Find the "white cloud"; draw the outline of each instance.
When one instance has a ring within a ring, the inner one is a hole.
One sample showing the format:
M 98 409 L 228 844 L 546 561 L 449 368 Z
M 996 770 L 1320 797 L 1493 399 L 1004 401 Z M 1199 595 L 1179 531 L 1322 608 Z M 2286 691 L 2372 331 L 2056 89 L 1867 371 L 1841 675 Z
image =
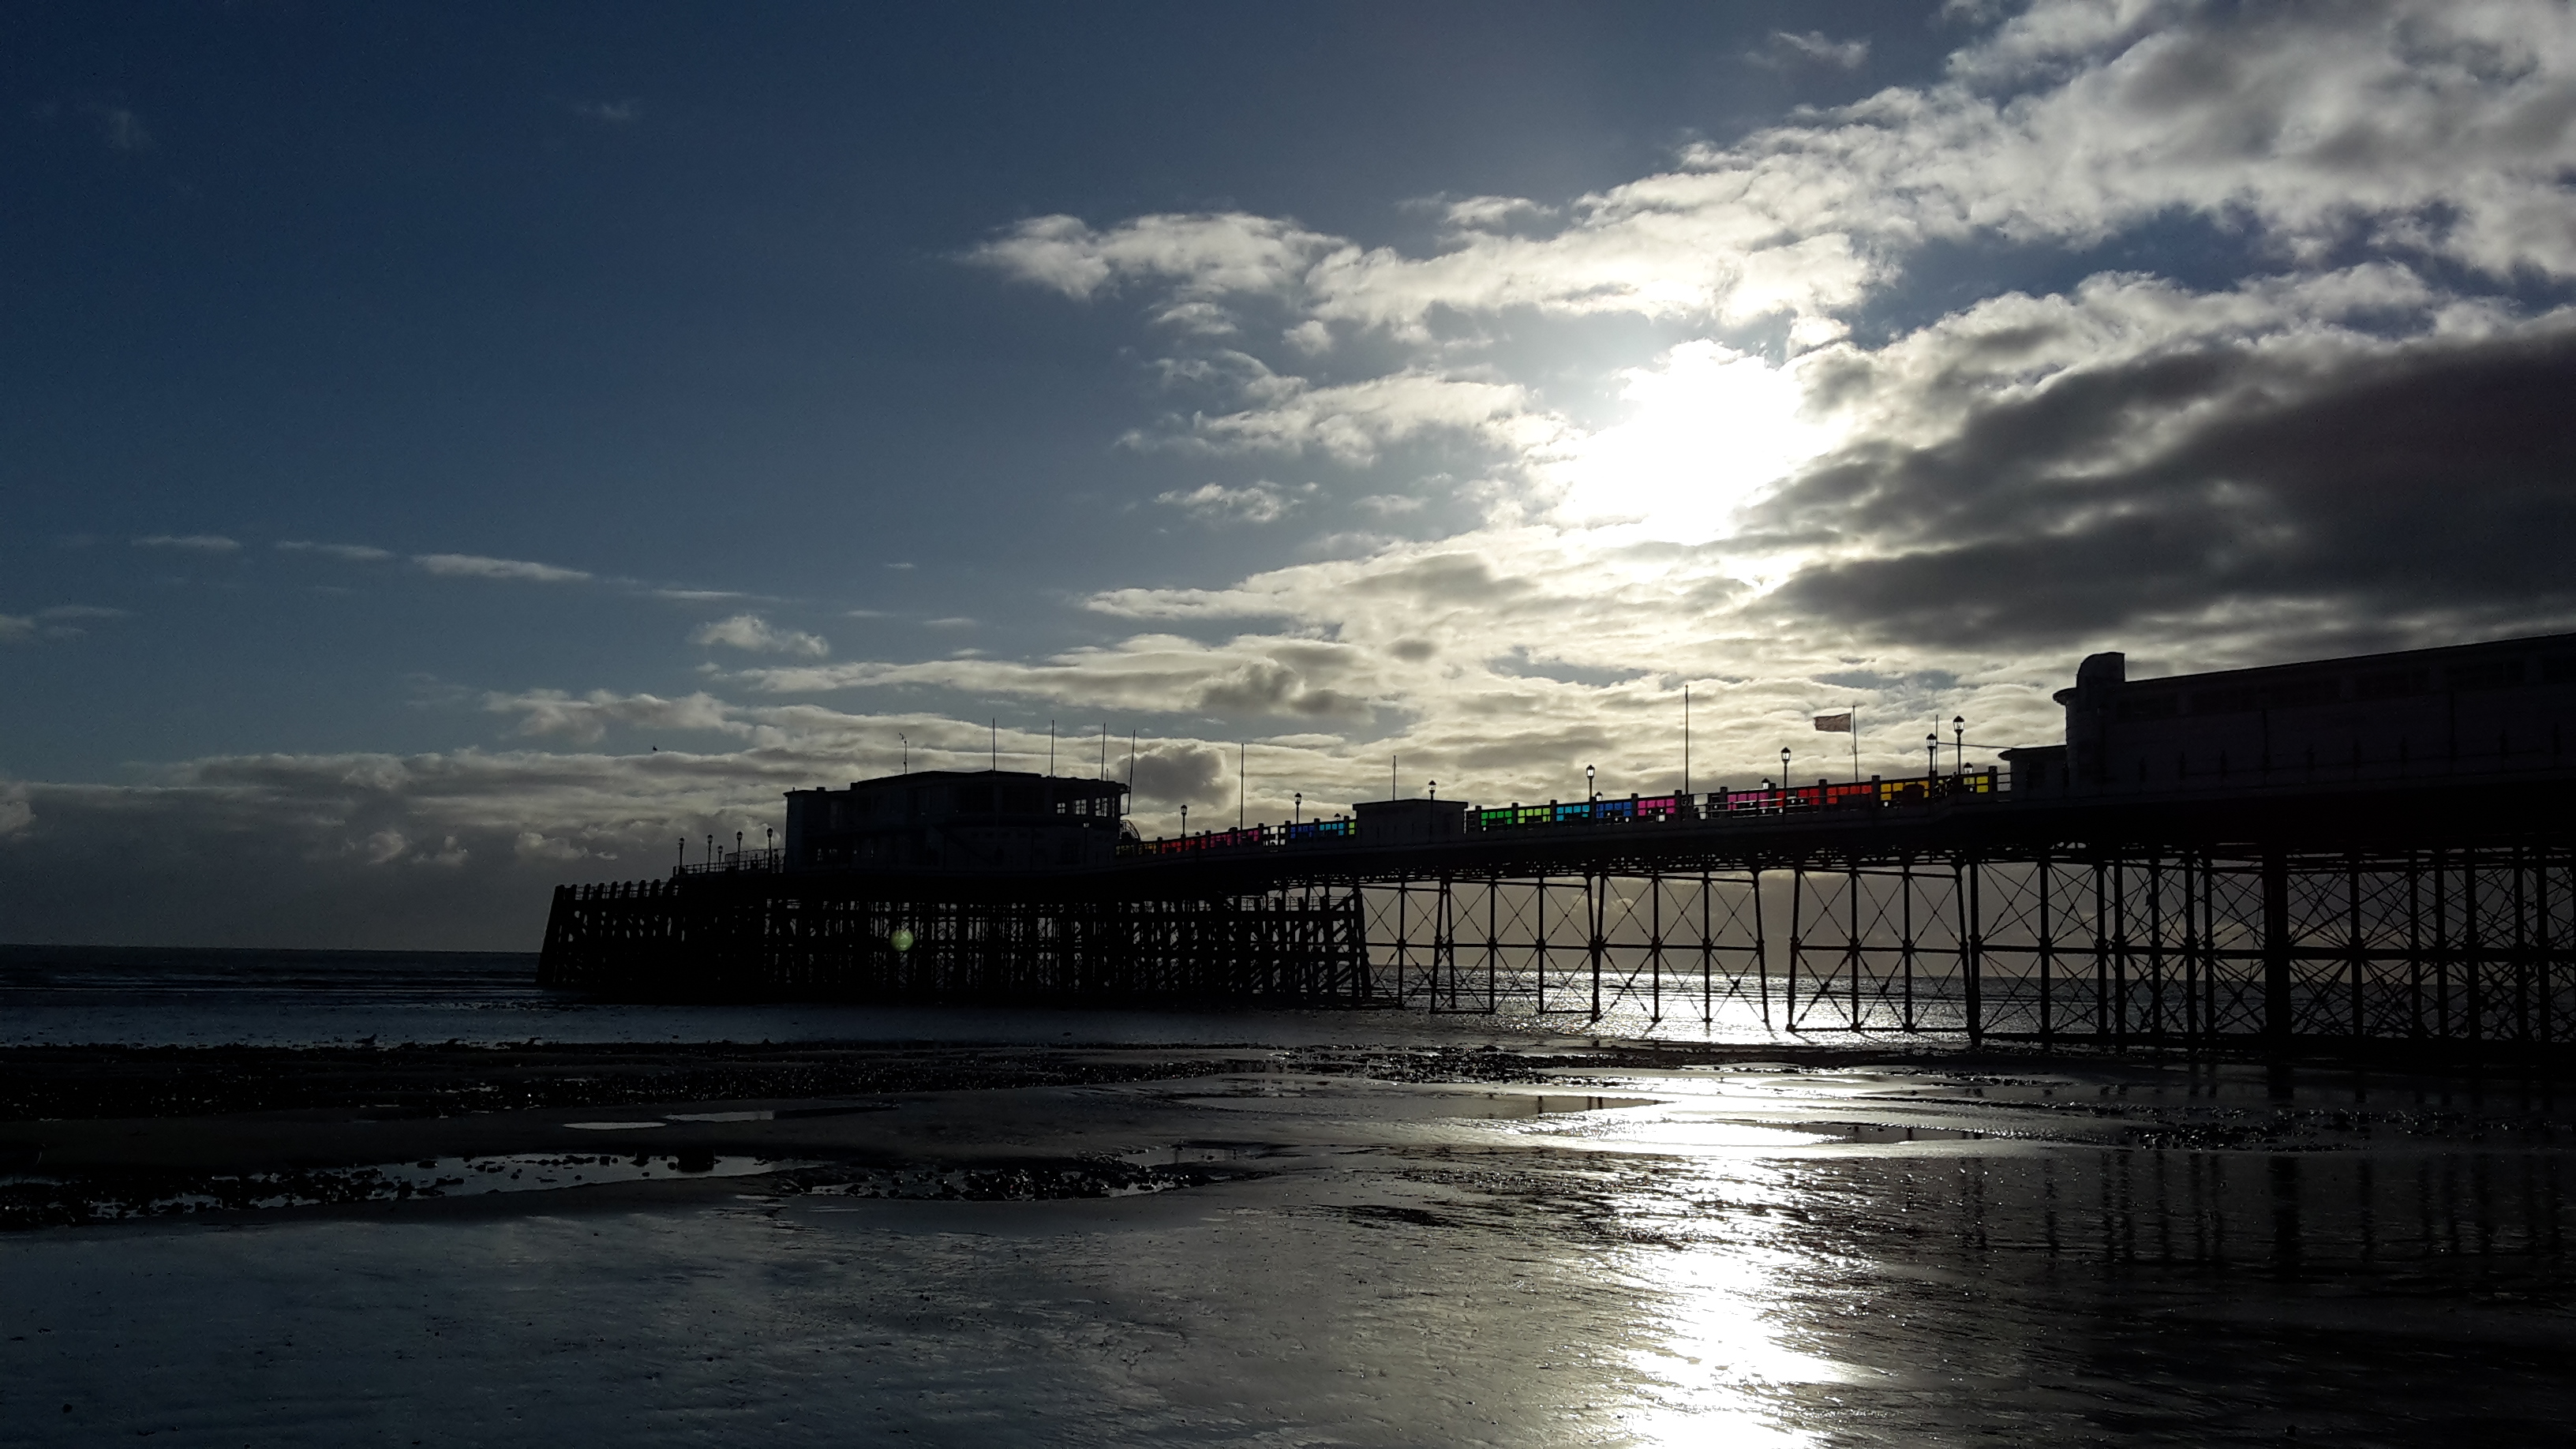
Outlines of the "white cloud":
M 1304 230 L 1292 222 L 1237 213 L 1145 216 L 1098 232 L 1074 216 L 1052 215 L 1027 220 L 969 253 L 972 260 L 1076 298 L 1087 298 L 1132 280 L 1170 285 L 1184 297 L 1203 299 L 1229 293 L 1276 292 L 1293 283 L 1320 249 L 1335 245 L 1334 239 Z
M 1264 480 L 1240 487 L 1209 483 L 1192 490 L 1174 490 L 1159 494 L 1154 501 L 1179 508 L 1205 524 L 1216 525 L 1230 523 L 1265 524 L 1277 521 L 1314 497 L 1320 490 L 1313 482 L 1288 489 Z
M 1373 494 L 1354 499 L 1353 507 L 1385 517 L 1389 517 L 1418 512 L 1426 506 L 1423 497 L 1393 494 Z
M 819 635 L 773 626 L 757 614 L 743 613 L 707 624 L 690 635 L 692 643 L 708 647 L 723 646 L 750 652 L 794 654 L 820 658 L 830 653 L 828 642 Z
M 622 695 L 599 689 L 578 697 L 558 690 L 539 690 L 516 694 L 489 694 L 484 701 L 486 711 L 521 716 L 514 733 L 530 737 L 562 737 L 584 745 L 599 742 L 612 727 L 654 730 L 712 732 L 739 737 L 751 737 L 754 729 L 719 701 L 702 692 L 673 700 L 646 694 Z
M 370 562 L 387 560 L 395 557 L 392 552 L 384 549 L 361 545 L 326 543 L 298 540 L 282 540 L 273 545 L 279 551 L 312 553 L 349 562 Z
M 34 638 L 37 631 L 36 622 L 32 617 L 0 614 L 0 642 L 20 642 Z
M 1837 41 L 1818 31 L 1799 33 L 1775 31 L 1764 49 L 1748 58 L 1770 66 L 1811 65 L 1854 71 L 1866 63 L 1871 44 L 1866 37 Z
M 1181 433 L 1132 432 L 1126 439 L 1133 447 L 1191 447 L 1215 453 L 1301 453 L 1314 449 L 1348 466 L 1367 466 L 1387 447 L 1430 436 L 1461 437 L 1517 450 L 1537 449 L 1561 435 L 1563 423 L 1538 408 L 1526 387 L 1485 377 L 1456 375 L 1425 367 L 1351 383 L 1317 386 L 1300 377 L 1279 375 L 1245 358 L 1250 367 L 1236 371 L 1235 387 L 1255 404 L 1231 413 L 1197 415 Z
M 593 576 L 584 571 L 540 563 L 483 556 L 441 553 L 414 556 L 411 562 L 431 574 L 444 577 L 467 577 L 554 583 L 587 581 Z
M 135 538 L 132 542 L 135 547 L 164 548 L 213 553 L 226 553 L 238 550 L 242 546 L 235 540 L 226 536 L 205 534 L 179 535 L 161 534 Z

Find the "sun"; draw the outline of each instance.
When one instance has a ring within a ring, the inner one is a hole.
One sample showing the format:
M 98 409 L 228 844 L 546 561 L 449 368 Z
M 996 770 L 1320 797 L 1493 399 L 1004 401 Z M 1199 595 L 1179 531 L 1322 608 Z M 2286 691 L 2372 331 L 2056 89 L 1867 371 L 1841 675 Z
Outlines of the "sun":
M 1561 522 L 1582 527 L 1627 526 L 1639 535 L 1661 541 L 1700 543 L 1725 536 L 1739 510 L 1797 467 L 1827 451 L 1840 440 L 1840 428 L 1809 415 L 1798 371 L 1705 339 L 1675 346 L 1652 366 L 1622 372 L 1626 419 L 1567 445 L 1557 471 L 1567 484 L 1557 509 Z

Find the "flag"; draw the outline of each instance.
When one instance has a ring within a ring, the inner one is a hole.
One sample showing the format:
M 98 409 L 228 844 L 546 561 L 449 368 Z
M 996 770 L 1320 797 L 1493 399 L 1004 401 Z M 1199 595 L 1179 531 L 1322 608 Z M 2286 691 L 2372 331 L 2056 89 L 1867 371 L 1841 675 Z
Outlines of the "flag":
M 1814 728 L 1821 732 L 1832 732 L 1849 733 L 1853 732 L 1853 715 L 1849 711 L 1841 713 L 1814 717 Z

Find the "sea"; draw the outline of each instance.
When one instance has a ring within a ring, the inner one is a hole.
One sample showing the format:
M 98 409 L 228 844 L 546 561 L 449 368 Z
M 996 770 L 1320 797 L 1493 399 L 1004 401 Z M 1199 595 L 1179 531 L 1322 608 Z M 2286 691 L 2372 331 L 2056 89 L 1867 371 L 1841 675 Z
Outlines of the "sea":
M 968 1041 L 1283 1046 L 1429 1040 L 1445 1043 L 1544 1037 L 1742 1044 L 1800 1039 L 1765 1026 L 1758 1010 L 1741 997 L 1704 1013 L 1677 989 L 1666 1012 L 1624 997 L 1602 1014 L 1246 1009 L 989 1008 L 924 1005 L 624 1003 L 538 987 L 535 953 L 355 951 L 0 945 L 0 1045 L 260 1046 L 471 1045 L 607 1043 Z M 1920 1044 L 1939 1051 L 1950 1043 L 1936 1034 Z

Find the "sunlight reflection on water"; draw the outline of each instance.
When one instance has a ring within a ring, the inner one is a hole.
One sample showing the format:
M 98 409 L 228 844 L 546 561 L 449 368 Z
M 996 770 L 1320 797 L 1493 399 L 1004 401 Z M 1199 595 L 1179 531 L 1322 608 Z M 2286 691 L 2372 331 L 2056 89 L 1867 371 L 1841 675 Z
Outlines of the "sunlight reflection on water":
M 1623 1422 L 1641 1443 L 1803 1446 L 1820 1442 L 1816 1433 L 1789 1420 L 1795 1411 L 1783 1392 L 1788 1386 L 1851 1383 L 1867 1377 L 1862 1371 L 1806 1349 L 1790 1338 L 1786 1303 L 1825 1268 L 1787 1244 L 1769 1210 L 1789 1207 L 1792 1194 L 1777 1168 L 1756 1162 L 1696 1163 L 1663 1188 L 1631 1195 L 1625 1210 L 1632 1220 L 1661 1227 L 1671 1245 L 1629 1249 L 1618 1266 L 1637 1286 L 1650 1317 L 1629 1358 L 1644 1387 Z

